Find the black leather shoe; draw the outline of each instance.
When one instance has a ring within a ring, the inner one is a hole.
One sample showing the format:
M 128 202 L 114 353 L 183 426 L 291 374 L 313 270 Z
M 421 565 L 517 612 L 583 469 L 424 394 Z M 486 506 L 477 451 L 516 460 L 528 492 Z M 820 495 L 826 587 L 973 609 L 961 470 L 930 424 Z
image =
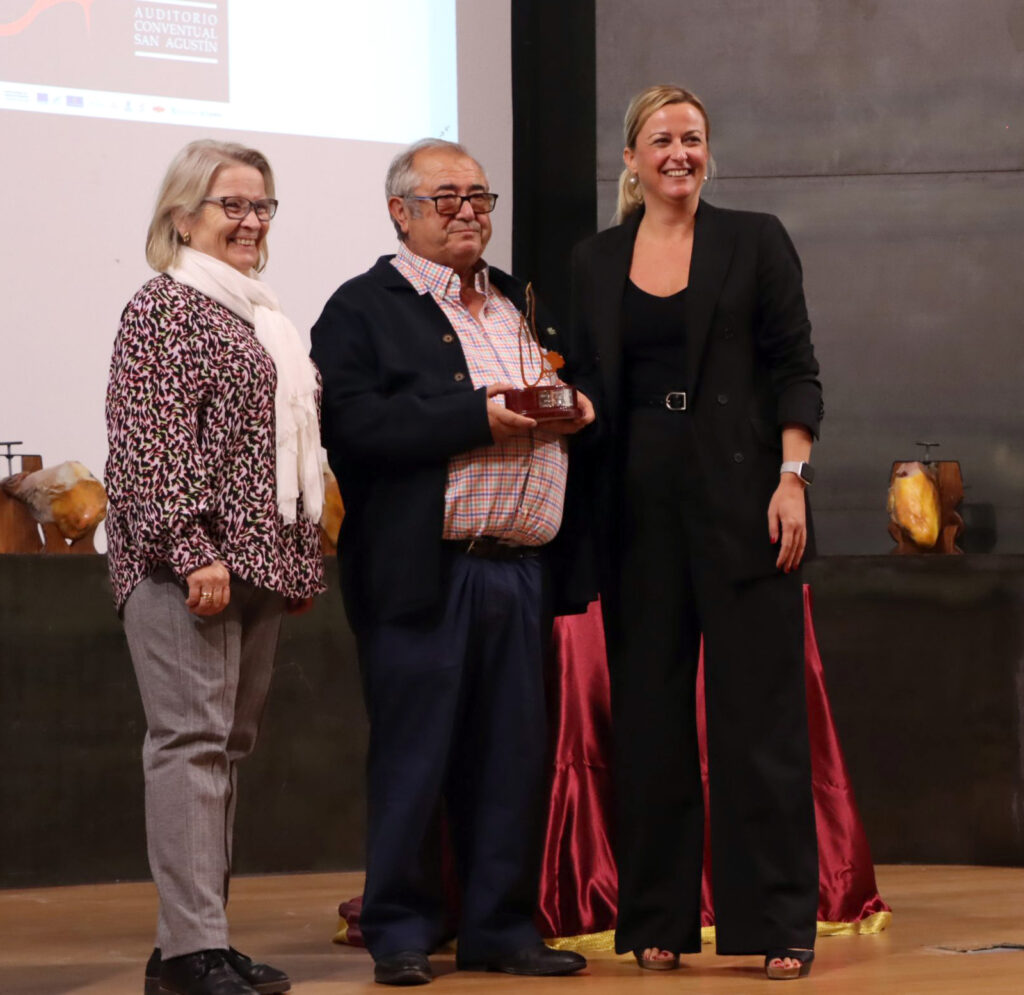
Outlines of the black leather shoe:
M 159 969 L 159 995 L 257 995 L 256 991 L 233 969 L 228 960 L 228 950 L 214 949 L 201 951 L 177 957 L 162 960 Z
M 160 995 L 159 977 L 161 960 L 160 948 L 155 948 L 150 956 L 145 968 L 144 995 Z
M 375 983 L 398 986 L 406 986 L 426 984 L 434 979 L 427 955 L 420 951 L 408 950 L 375 959 L 374 977 Z
M 226 955 L 226 960 L 240 977 L 250 985 L 260 995 L 277 995 L 291 990 L 290 980 L 285 973 L 266 964 L 255 962 L 246 955 L 230 947 Z M 161 960 L 160 949 L 155 947 L 146 966 L 145 975 L 144 995 L 160 995 L 159 979 Z
M 554 976 L 572 974 L 587 967 L 587 961 L 583 956 L 571 951 L 556 950 L 541 943 L 498 956 L 483 962 L 471 963 L 456 962 L 460 970 L 482 970 L 527 976 Z
M 248 956 L 232 948 L 228 950 L 227 959 L 229 963 L 238 974 L 260 995 L 276 995 L 289 991 L 291 987 L 289 976 L 285 972 L 263 963 L 255 962 Z

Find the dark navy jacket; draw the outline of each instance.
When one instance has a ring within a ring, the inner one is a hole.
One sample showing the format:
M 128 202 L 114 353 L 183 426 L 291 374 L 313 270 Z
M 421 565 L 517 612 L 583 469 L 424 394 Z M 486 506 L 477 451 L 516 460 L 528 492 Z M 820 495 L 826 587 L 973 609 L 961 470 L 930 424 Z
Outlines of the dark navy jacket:
M 461 345 L 444 313 L 429 294 L 420 295 L 384 255 L 369 271 L 346 282 L 332 295 L 312 330 L 312 357 L 323 376 L 322 437 L 346 507 L 338 548 L 346 610 L 353 627 L 377 620 L 390 620 L 430 610 L 439 604 L 444 582 L 443 525 L 448 460 L 454 455 L 492 442 L 483 388 L 474 389 Z M 554 610 L 561 612 L 581 611 L 595 595 L 596 584 L 590 557 L 583 488 L 570 479 L 561 531 L 545 552 L 551 569 Z M 489 278 L 521 311 L 525 308 L 525 284 L 491 266 Z M 546 348 L 562 349 L 557 323 L 538 300 L 537 327 Z

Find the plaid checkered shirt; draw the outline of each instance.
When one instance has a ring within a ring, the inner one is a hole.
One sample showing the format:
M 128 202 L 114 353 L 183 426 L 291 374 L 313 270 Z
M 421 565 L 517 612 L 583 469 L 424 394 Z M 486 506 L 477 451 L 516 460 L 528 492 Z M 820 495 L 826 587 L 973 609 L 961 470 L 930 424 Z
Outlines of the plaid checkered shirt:
M 537 429 L 528 436 L 517 436 L 459 454 L 449 459 L 443 533 L 444 539 L 467 539 L 485 534 L 513 544 L 535 546 L 551 541 L 561 524 L 568 459 L 565 438 Z M 403 243 L 391 263 L 420 295 L 428 293 L 435 299 L 460 340 L 474 389 L 498 382 L 520 384 L 520 311 L 490 283 L 485 264 L 476 273 L 476 288 L 486 299 L 478 321 L 460 299 L 461 278 L 450 268 L 413 254 Z M 522 353 L 529 384 L 539 373 L 539 357 L 529 341 L 524 341 Z

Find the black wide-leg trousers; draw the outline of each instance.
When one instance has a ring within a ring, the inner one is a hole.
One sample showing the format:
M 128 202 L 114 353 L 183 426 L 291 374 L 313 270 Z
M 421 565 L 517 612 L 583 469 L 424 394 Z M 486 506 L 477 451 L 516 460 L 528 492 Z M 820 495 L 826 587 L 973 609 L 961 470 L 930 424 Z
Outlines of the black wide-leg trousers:
M 702 494 L 691 422 L 673 412 L 653 410 L 632 413 L 622 484 L 622 534 L 617 593 L 607 605 L 615 754 L 616 854 L 619 876 L 618 952 L 653 946 L 676 952 L 699 951 L 704 815 L 696 720 L 696 677 L 702 633 L 705 646 L 705 693 L 708 736 L 712 878 L 717 948 L 719 954 L 759 954 L 776 948 L 814 946 L 818 892 L 818 867 L 804 676 L 802 585 L 799 571 L 735 583 L 722 568 L 708 530 L 708 499 Z

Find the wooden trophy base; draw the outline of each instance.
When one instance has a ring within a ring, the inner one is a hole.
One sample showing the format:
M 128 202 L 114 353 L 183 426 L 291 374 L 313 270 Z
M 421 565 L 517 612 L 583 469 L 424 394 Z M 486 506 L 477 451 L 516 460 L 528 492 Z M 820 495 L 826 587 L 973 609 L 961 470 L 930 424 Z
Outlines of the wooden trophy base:
M 576 388 L 569 385 L 560 384 L 556 386 L 539 386 L 514 389 L 504 392 L 506 408 L 511 411 L 539 421 L 562 419 L 574 419 L 582 417 L 582 411 L 578 403 Z

